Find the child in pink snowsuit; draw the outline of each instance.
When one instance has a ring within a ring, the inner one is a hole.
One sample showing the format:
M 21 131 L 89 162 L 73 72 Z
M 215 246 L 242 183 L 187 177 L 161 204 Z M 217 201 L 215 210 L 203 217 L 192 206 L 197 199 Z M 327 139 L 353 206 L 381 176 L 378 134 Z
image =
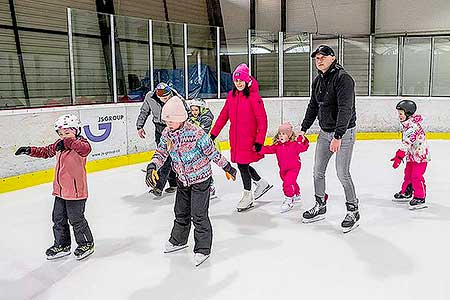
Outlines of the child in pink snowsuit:
M 421 115 L 415 114 L 417 107 L 413 101 L 409 100 L 402 100 L 396 106 L 403 129 L 402 138 L 402 147 L 396 153 L 395 157 L 390 160 L 393 161 L 393 169 L 398 167 L 406 155 L 406 165 L 402 187 L 400 192 L 395 194 L 393 200 L 398 202 L 407 201 L 412 197 L 414 198 L 409 201 L 409 208 L 412 210 L 426 207 L 425 203 L 426 189 L 425 180 L 423 176 L 426 170 L 430 155 L 426 140 L 426 136 L 422 126 L 423 119 Z
M 290 123 L 285 123 L 280 125 L 278 131 L 273 140 L 273 145 L 269 146 L 263 146 L 260 154 L 276 154 L 280 171 L 279 173 L 283 183 L 284 200 L 281 206 L 281 213 L 286 212 L 293 208 L 294 201 L 300 201 L 300 189 L 297 183 L 297 178 L 301 168 L 301 163 L 299 153 L 307 151 L 309 144 L 309 140 L 305 137 L 300 136 L 297 138 Z

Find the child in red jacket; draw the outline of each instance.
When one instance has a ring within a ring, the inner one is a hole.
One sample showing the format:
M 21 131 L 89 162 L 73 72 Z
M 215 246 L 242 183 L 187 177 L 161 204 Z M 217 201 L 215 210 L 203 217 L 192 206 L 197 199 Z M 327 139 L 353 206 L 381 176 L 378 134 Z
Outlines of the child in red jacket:
M 53 185 L 53 194 L 55 199 L 52 216 L 53 223 L 54 243 L 46 252 L 47 259 L 51 260 L 71 254 L 71 240 L 68 220 L 73 228 L 75 239 L 78 245 L 74 253 L 77 259 L 83 259 L 94 252 L 94 243 L 92 234 L 84 214 L 86 201 L 88 196 L 86 172 L 85 168 L 87 157 L 91 150 L 91 146 L 85 138 L 81 136 L 81 125 L 79 119 L 74 115 L 63 115 L 55 121 L 55 130 L 60 137 L 56 142 L 44 147 L 21 147 L 16 151 L 15 155 L 27 154 L 33 157 L 46 158 L 52 157 L 56 155 L 56 160 L 55 173 Z
M 300 189 L 297 183 L 297 179 L 301 166 L 299 154 L 308 150 L 309 144 L 309 140 L 305 137 L 300 136 L 297 138 L 290 123 L 285 123 L 280 125 L 278 131 L 273 140 L 273 145 L 269 146 L 263 146 L 260 154 L 276 154 L 280 171 L 280 176 L 283 182 L 283 191 L 285 196 L 281 206 L 281 212 L 283 213 L 292 209 L 295 201 L 300 201 Z

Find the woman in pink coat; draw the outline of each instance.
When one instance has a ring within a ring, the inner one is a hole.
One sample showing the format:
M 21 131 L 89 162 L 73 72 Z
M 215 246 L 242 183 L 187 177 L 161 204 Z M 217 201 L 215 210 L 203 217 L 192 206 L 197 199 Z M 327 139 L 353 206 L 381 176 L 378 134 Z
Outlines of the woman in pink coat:
M 263 102 L 259 94 L 258 84 L 255 78 L 249 76 L 249 70 L 246 64 L 240 64 L 233 73 L 234 89 L 229 92 L 224 106 L 211 132 L 211 137 L 213 140 L 218 136 L 229 119 L 230 121 L 229 139 L 230 143 L 231 161 L 238 164 L 244 187 L 243 195 L 237 207 L 238 211 L 247 210 L 253 206 L 253 201 L 259 198 L 273 186 L 260 177 L 254 168 L 249 164 L 259 161 L 264 155 L 256 153 L 261 150 L 267 130 L 267 117 Z M 255 181 L 256 187 L 253 195 L 251 191 L 252 181 Z
M 299 154 L 308 150 L 309 144 L 309 140 L 304 136 L 296 136 L 290 123 L 285 123 L 280 125 L 277 133 L 273 140 L 273 145 L 269 146 L 263 146 L 260 154 L 276 154 L 277 159 L 280 170 L 279 174 L 283 182 L 283 191 L 285 196 L 281 206 L 281 212 L 283 213 L 288 211 L 293 208 L 295 202 L 300 200 L 300 188 L 297 183 L 297 179 L 301 168 L 301 162 Z

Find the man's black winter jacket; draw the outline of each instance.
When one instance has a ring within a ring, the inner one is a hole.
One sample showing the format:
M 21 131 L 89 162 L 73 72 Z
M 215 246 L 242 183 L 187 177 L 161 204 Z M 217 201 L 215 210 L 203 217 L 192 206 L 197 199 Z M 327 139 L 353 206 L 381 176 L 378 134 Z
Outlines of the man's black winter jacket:
M 352 128 L 356 126 L 356 119 L 354 81 L 352 77 L 335 61 L 325 73 L 319 71 L 319 75 L 313 80 L 312 87 L 312 94 L 305 116 L 301 126 L 301 130 L 306 132 L 318 117 L 319 121 L 319 125 L 321 129 L 327 132 L 335 132 L 334 138 L 340 139 L 345 133 L 347 129 Z

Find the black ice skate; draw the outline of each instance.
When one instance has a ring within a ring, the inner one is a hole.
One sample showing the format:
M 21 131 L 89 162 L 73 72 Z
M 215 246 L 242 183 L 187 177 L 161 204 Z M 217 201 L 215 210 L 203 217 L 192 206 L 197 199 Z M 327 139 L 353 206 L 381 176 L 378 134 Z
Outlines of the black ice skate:
M 52 245 L 48 250 L 47 248 L 46 252 L 47 260 L 51 260 L 63 257 L 71 254 L 71 250 L 70 252 L 71 247 L 69 246 Z
M 407 202 L 412 198 L 413 192 L 412 186 L 413 185 L 409 184 L 406 189 L 404 194 L 401 191 L 395 194 L 394 195 L 394 199 L 393 197 L 392 201 L 397 202 Z
M 429 207 L 425 204 L 425 199 L 417 198 L 413 198 L 409 203 L 409 209 L 412 210 L 416 210 L 425 208 Z
M 171 193 L 175 193 L 177 191 L 177 187 L 170 187 L 172 186 L 169 187 L 164 190 L 165 192 L 170 194 Z
M 359 222 L 360 216 L 358 209 L 358 206 L 352 203 L 346 203 L 347 209 L 347 213 L 344 219 L 341 224 L 344 233 L 347 233 L 359 226 Z
M 162 192 L 161 190 L 157 188 L 154 188 L 152 189 L 148 192 L 152 194 L 156 197 L 160 197 L 162 196 Z
M 322 197 L 315 196 L 316 200 L 315 206 L 309 210 L 304 212 L 303 215 L 302 222 L 305 223 L 310 223 L 318 221 L 325 219 L 326 208 L 326 204 L 328 197 L 326 193 L 324 199 L 320 198 Z
M 80 260 L 85 258 L 90 255 L 94 252 L 94 244 L 92 243 L 88 243 L 84 245 L 79 245 L 74 252 L 76 259 Z

